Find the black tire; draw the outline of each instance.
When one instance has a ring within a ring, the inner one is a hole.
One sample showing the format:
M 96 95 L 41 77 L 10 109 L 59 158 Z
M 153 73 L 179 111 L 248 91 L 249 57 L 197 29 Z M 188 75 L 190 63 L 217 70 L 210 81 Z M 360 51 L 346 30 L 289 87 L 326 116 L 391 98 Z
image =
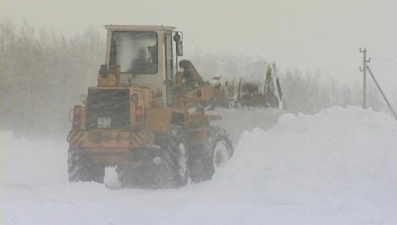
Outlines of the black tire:
M 166 157 L 170 161 L 169 164 L 171 168 L 174 175 L 172 182 L 170 182 L 174 184 L 172 186 L 177 188 L 178 187 L 184 186 L 187 184 L 189 176 L 188 159 L 188 147 L 185 140 L 185 133 L 182 127 L 177 125 L 171 125 L 171 131 L 166 140 L 162 139 L 162 143 L 158 143 L 162 150 L 166 153 Z
M 105 167 L 95 165 L 95 164 L 79 150 L 75 149 L 68 149 L 68 173 L 70 182 L 80 182 L 78 181 L 86 182 L 95 181 L 93 182 L 103 183 L 105 174 Z
M 230 159 L 233 154 L 234 148 L 233 150 L 232 142 L 229 137 L 229 136 L 225 130 L 218 127 L 210 126 L 208 130 L 207 138 L 203 143 L 197 144 L 191 146 L 189 166 L 190 170 L 190 176 L 193 182 L 196 183 L 208 180 L 210 180 L 217 169 L 225 164 Z
M 160 146 L 160 149 L 153 150 L 149 155 L 147 150 L 144 151 L 147 156 L 142 155 L 141 160 L 146 163 L 138 168 L 122 168 L 120 167 L 116 168 L 122 187 L 124 187 L 158 189 L 165 188 L 178 188 L 187 184 L 189 175 L 188 164 L 188 151 L 185 139 L 185 135 L 183 129 L 179 126 L 171 125 L 171 132 L 166 134 L 160 134 L 156 136 L 156 145 Z M 153 158 L 158 158 L 161 163 L 156 164 Z
M 174 183 L 175 175 L 171 167 L 168 153 L 159 149 L 159 151 L 154 151 L 147 155 L 142 155 L 139 160 L 142 164 L 140 166 L 132 167 L 116 167 L 116 171 L 118 174 L 118 179 L 120 182 L 122 188 L 129 188 L 152 189 L 170 188 L 174 187 Z M 157 157 L 162 161 L 158 164 L 156 164 L 153 159 Z M 145 151 L 149 151 L 146 148 Z
M 188 146 L 185 140 L 185 134 L 182 128 L 178 126 L 174 125 L 172 125 L 172 130 L 173 148 L 174 156 L 177 160 L 174 167 L 174 171 L 176 172 L 175 182 L 177 187 L 185 186 L 187 184 L 189 176 L 188 157 L 189 152 L 188 151 Z

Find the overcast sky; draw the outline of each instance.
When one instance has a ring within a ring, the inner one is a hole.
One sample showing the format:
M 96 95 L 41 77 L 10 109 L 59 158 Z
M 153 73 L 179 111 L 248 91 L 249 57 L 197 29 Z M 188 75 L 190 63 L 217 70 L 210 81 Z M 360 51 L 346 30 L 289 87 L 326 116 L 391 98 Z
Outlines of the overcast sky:
M 91 26 L 105 33 L 102 24 L 172 25 L 184 32 L 184 48 L 189 53 L 225 53 L 259 55 L 268 61 L 275 61 L 281 71 L 298 69 L 303 72 L 310 72 L 333 76 L 341 80 L 363 79 L 358 69 L 362 64 L 362 56 L 358 50 L 365 46 L 372 60 L 370 66 L 381 84 L 391 90 L 397 87 L 397 0 L 250 0 L 243 1 L 229 0 L 170 0 L 164 1 L 154 0 L 3 0 L 3 14 L 18 24 L 25 19 L 31 24 L 38 27 L 53 28 L 67 35 L 82 32 Z

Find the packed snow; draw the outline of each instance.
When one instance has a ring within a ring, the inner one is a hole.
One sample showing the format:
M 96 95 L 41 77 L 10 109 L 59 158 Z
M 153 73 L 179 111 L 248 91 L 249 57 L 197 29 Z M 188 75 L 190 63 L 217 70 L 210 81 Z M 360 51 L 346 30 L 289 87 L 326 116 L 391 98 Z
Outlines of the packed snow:
M 384 113 L 354 107 L 342 108 L 337 107 L 323 110 L 315 115 L 291 114 L 287 113 L 279 117 L 277 123 L 269 129 L 269 125 L 264 114 L 241 110 L 234 111 L 236 116 L 234 120 L 224 119 L 222 124 L 233 128 L 234 133 L 240 132 L 240 137 L 234 135 L 235 152 L 230 162 L 217 172 L 212 180 L 176 189 L 154 190 L 124 189 L 120 190 L 108 190 L 103 184 L 91 183 L 67 183 L 67 143 L 56 141 L 31 142 L 24 139 L 16 139 L 10 132 L 2 132 L 2 224 L 104 224 L 108 225 L 131 224 L 307 224 L 397 224 L 397 121 Z M 105 180 L 114 180 L 114 170 L 107 168 Z M 249 122 L 247 126 L 240 126 L 248 119 L 257 123 Z

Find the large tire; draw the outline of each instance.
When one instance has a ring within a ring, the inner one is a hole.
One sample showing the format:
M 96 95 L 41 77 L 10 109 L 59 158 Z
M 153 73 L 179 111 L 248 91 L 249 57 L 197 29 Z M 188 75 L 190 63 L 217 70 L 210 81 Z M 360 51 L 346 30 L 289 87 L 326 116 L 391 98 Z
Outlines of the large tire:
M 68 166 L 69 182 L 80 182 L 78 181 L 86 182 L 95 181 L 93 182 L 103 183 L 105 174 L 105 167 L 95 165 L 95 164 L 79 150 L 75 149 L 68 149 Z
M 122 188 L 131 188 L 150 189 L 154 189 L 169 188 L 174 187 L 173 180 L 174 182 L 175 175 L 171 167 L 169 156 L 165 151 L 158 149 L 158 151 L 154 151 L 147 154 L 143 154 L 137 150 L 138 153 L 135 155 L 142 155 L 139 159 L 142 165 L 130 167 L 116 167 L 116 171 L 118 174 L 118 179 L 120 182 Z M 153 159 L 155 158 L 159 159 L 157 165 Z M 151 150 L 143 149 L 146 151 L 150 151 Z
M 211 126 L 208 128 L 208 132 L 206 140 L 202 143 L 196 144 L 191 146 L 189 166 L 190 170 L 190 176 L 193 182 L 197 183 L 203 181 L 210 180 L 218 168 L 223 166 L 230 159 L 233 154 L 234 148 L 233 150 L 232 142 L 229 137 L 229 136 L 225 130 L 218 127 Z
M 188 147 L 185 140 L 185 134 L 183 129 L 179 126 L 175 125 L 171 125 L 171 133 L 169 143 L 167 148 L 172 160 L 173 160 L 172 167 L 175 174 L 174 183 L 175 183 L 175 187 L 179 187 L 184 186 L 187 184 L 189 176 L 188 159 Z
M 154 150 L 149 154 L 147 150 L 145 151 L 146 157 L 141 154 L 136 155 L 142 155 L 141 161 L 145 163 L 139 167 L 131 168 L 124 168 L 118 167 L 117 170 L 120 182 L 122 187 L 124 187 L 158 189 L 165 188 L 178 188 L 187 184 L 189 175 L 188 164 L 188 151 L 185 139 L 183 128 L 172 124 L 170 133 L 156 136 L 156 145 L 160 146 L 160 149 Z M 158 163 L 154 162 L 156 157 Z

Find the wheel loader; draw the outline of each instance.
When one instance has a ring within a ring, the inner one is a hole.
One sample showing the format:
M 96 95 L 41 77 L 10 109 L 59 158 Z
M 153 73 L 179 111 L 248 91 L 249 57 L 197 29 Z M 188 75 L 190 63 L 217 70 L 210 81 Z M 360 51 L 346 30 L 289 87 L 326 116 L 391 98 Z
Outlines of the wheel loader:
M 88 87 L 88 93 L 80 96 L 82 104 L 74 106 L 69 116 L 73 126 L 67 138 L 69 143 L 68 158 L 69 182 L 104 182 L 105 167 L 115 167 L 121 187 L 146 188 L 154 189 L 163 188 L 176 188 L 186 185 L 190 177 L 193 183 L 211 179 L 216 170 L 229 160 L 233 153 L 233 146 L 228 134 L 224 129 L 209 124 L 214 120 L 220 120 L 221 116 L 205 114 L 206 110 L 217 104 L 227 105 L 233 100 L 219 84 L 214 84 L 203 79 L 190 61 L 178 59 L 183 56 L 183 33 L 169 26 L 104 25 L 107 31 L 105 64 L 100 66 L 96 86 Z
M 179 61 L 178 57 L 183 55 L 182 34 L 173 27 L 163 26 L 140 26 L 106 25 L 107 33 L 106 63 L 100 67 L 97 86 L 88 88 L 88 94 L 81 95 L 82 105 L 75 105 L 71 112 L 72 128 L 67 138 L 69 143 L 68 158 L 68 172 L 70 182 L 85 181 L 103 182 L 106 166 L 115 166 L 119 180 L 123 187 L 154 188 L 180 187 L 187 184 L 189 176 L 194 183 L 210 179 L 217 168 L 229 160 L 233 153 L 233 147 L 226 131 L 218 127 L 210 126 L 211 120 L 219 120 L 221 116 L 205 115 L 205 109 L 215 96 L 216 90 L 207 82 L 203 81 L 191 62 L 185 60 Z

